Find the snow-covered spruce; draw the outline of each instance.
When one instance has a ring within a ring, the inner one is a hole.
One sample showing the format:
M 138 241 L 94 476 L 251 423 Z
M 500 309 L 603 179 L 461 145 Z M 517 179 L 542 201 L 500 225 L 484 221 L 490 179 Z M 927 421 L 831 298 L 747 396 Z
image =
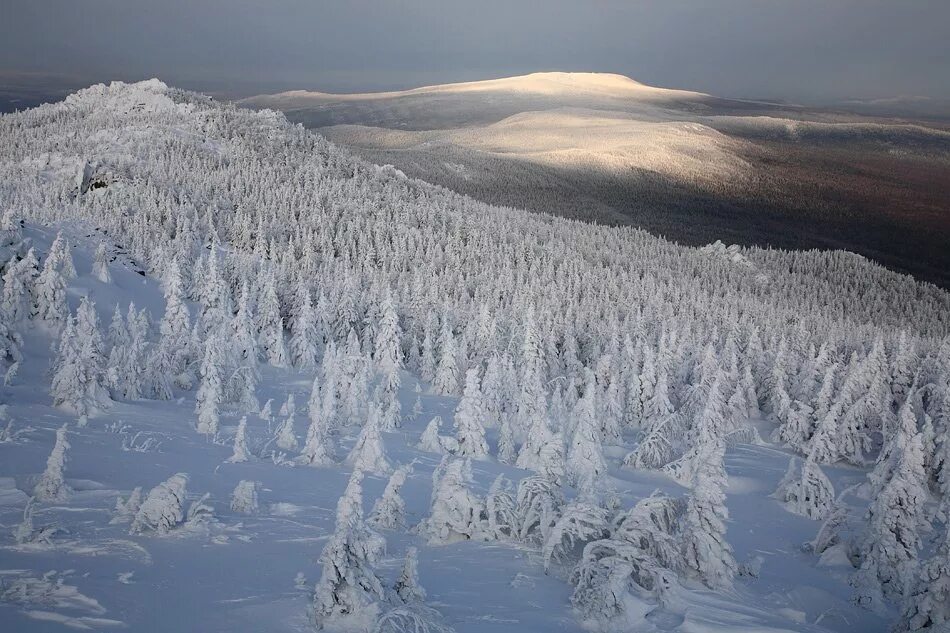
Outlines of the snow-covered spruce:
M 57 430 L 54 446 L 47 460 L 46 468 L 34 488 L 33 493 L 35 499 L 43 501 L 60 501 L 66 498 L 69 490 L 64 478 L 64 472 L 67 459 L 67 452 L 70 446 L 66 436 L 68 425 L 65 424 Z
M 385 541 L 381 536 L 367 527 L 363 519 L 362 500 L 362 472 L 355 469 L 337 505 L 335 530 L 318 558 L 323 570 L 314 590 L 311 612 L 313 622 L 318 630 L 338 619 L 357 620 L 365 624 L 360 628 L 368 629 L 375 620 L 381 602 L 386 599 L 386 591 L 374 568 L 384 551 Z
M 384 490 L 383 494 L 375 503 L 368 521 L 374 528 L 391 530 L 405 528 L 405 502 L 401 495 L 401 489 L 412 469 L 412 464 L 397 467 L 391 475 Z
M 183 524 L 186 519 L 186 513 L 184 505 L 186 500 L 188 476 L 184 473 L 177 473 L 151 490 L 137 512 L 132 522 L 129 533 L 136 534 L 154 532 L 160 535 L 164 535 Z
M 471 489 L 472 477 L 470 460 L 446 456 L 433 474 L 433 489 L 429 516 L 417 527 L 417 531 L 434 544 L 449 544 L 465 540 L 485 538 L 486 519 L 484 502 Z

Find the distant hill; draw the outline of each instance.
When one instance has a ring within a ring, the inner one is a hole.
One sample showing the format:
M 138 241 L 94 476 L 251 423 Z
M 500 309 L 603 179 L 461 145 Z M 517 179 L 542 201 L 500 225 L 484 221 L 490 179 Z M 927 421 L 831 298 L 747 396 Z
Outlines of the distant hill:
M 241 100 L 243 107 L 276 109 L 376 163 L 391 164 L 408 174 L 493 203 L 615 224 L 632 224 L 684 243 L 698 245 L 722 237 L 741 244 L 796 248 L 845 248 L 946 287 L 950 281 L 950 173 L 950 132 L 939 121 L 881 117 L 888 104 L 824 110 L 795 105 L 723 98 L 696 92 L 651 87 L 618 74 L 553 72 L 392 92 L 339 95 L 299 90 Z

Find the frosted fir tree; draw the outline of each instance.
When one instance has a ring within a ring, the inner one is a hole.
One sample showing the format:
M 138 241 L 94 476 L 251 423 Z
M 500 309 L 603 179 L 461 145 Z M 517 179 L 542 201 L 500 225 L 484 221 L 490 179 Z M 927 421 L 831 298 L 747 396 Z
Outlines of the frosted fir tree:
M 176 260 L 172 260 L 167 267 L 164 277 L 165 293 L 165 310 L 159 326 L 160 337 L 148 364 L 147 379 L 152 397 L 159 399 L 170 399 L 172 395 L 172 384 L 186 390 L 191 388 L 193 377 L 187 367 L 191 350 L 190 339 L 190 316 L 188 308 L 184 301 L 180 272 Z
M 423 411 L 423 407 L 421 397 L 417 395 L 412 408 L 411 413 L 411 419 L 416 420 L 420 417 Z
M 34 296 L 34 316 L 53 328 L 59 330 L 69 315 L 69 310 L 66 300 L 66 293 L 67 281 L 62 269 L 61 262 L 54 258 L 51 253 L 47 258 L 42 271 L 36 281 L 33 292 Z
M 867 579 L 876 576 L 885 598 L 894 599 L 901 597 L 912 579 L 921 545 L 920 535 L 928 526 L 925 509 L 929 496 L 925 483 L 924 459 L 920 433 L 916 433 L 897 447 L 895 468 L 890 478 L 873 500 L 868 510 L 868 531 L 864 547 L 862 567 L 857 584 L 868 589 Z M 860 587 L 858 601 L 867 602 L 866 598 L 874 598 L 873 593 L 864 596 Z
M 3 284 L 0 293 L 0 308 L 12 324 L 29 318 L 32 311 L 32 301 L 31 297 L 38 272 L 38 262 L 32 247 L 23 258 L 7 265 L 6 271 L 2 278 Z
M 433 475 L 433 488 L 430 515 L 418 528 L 419 532 L 427 537 L 431 544 L 448 544 L 471 539 L 482 539 L 485 535 L 485 511 L 484 502 L 470 490 L 472 478 L 470 460 L 445 457 Z
M 260 482 L 248 480 L 241 480 L 232 492 L 230 504 L 230 509 L 239 514 L 253 515 L 259 511 L 259 493 L 261 486 Z
M 788 469 L 773 496 L 781 500 L 788 511 L 817 520 L 824 520 L 834 508 L 835 497 L 833 485 L 813 458 L 809 456 L 800 467 L 800 460 L 794 457 L 790 461 Z
M 722 465 L 722 450 L 718 449 L 709 454 L 709 461 L 694 474 L 692 491 L 689 496 L 682 524 L 682 549 L 684 563 L 689 571 L 708 586 L 715 589 L 725 589 L 731 587 L 737 567 L 731 548 L 725 537 L 725 521 L 728 517 L 723 489 L 727 480 Z
M 280 306 L 276 289 L 276 282 L 272 272 L 266 280 L 258 308 L 258 340 L 260 352 L 267 363 L 278 368 L 286 367 L 288 355 L 284 340 L 284 324 L 280 312 Z
M 257 385 L 259 380 L 257 343 L 252 311 L 250 304 L 250 292 L 245 282 L 238 304 L 238 311 L 230 321 L 229 327 L 228 356 L 228 364 L 233 370 L 227 384 L 227 392 L 230 401 L 238 403 L 243 410 L 248 412 L 257 411 L 259 407 L 256 396 Z
M 346 489 L 337 504 L 335 533 L 328 540 L 319 558 L 322 569 L 321 577 L 315 587 L 311 608 L 311 616 L 315 627 L 320 630 L 329 624 L 342 618 L 363 618 L 371 622 L 379 609 L 378 603 L 386 600 L 386 591 L 374 568 L 384 552 L 385 542 L 383 538 L 364 524 L 362 509 L 362 471 L 356 470 L 351 477 Z
M 380 317 L 377 327 L 374 345 L 373 358 L 381 374 L 385 375 L 402 368 L 402 355 L 400 347 L 402 332 L 399 324 L 399 320 L 391 294 L 387 292 L 380 308 Z
M 57 430 L 54 446 L 47 460 L 46 468 L 39 481 L 34 488 L 34 498 L 41 501 L 60 501 L 66 498 L 69 489 L 65 482 L 64 475 L 65 465 L 67 461 L 67 452 L 70 447 L 67 437 L 67 425 L 65 424 Z
M 221 373 L 222 365 L 221 350 L 222 344 L 217 335 L 211 335 L 205 345 L 203 358 L 199 372 L 200 376 L 200 381 L 196 396 L 196 406 L 197 422 L 196 429 L 200 433 L 213 437 L 217 434 L 219 425 L 219 409 L 224 397 Z
M 75 318 L 69 320 L 61 336 L 54 367 L 51 389 L 55 405 L 69 409 L 81 416 L 95 413 L 107 407 L 110 399 L 105 384 L 103 342 L 94 305 L 84 297 L 81 302 Z
M 683 485 L 689 485 L 698 471 L 711 461 L 715 463 L 715 454 L 721 454 L 724 449 L 723 431 L 725 423 L 723 413 L 725 408 L 721 389 L 721 379 L 718 375 L 712 382 L 699 415 L 690 433 L 689 448 L 683 456 L 665 466 L 663 470 Z
M 437 364 L 435 357 L 429 324 L 427 322 L 421 348 L 419 364 L 419 374 L 423 381 L 430 383 L 434 380 L 436 374 Z
M 517 535 L 520 525 L 516 505 L 512 493 L 510 483 L 501 473 L 495 479 L 490 487 L 485 500 L 487 524 L 487 535 L 489 539 L 499 540 L 512 539 Z
M 406 603 L 421 602 L 425 600 L 426 594 L 419 581 L 418 572 L 418 552 L 416 547 L 410 546 L 407 551 L 403 566 L 400 574 L 393 588 L 396 594 L 402 602 Z
M 306 283 L 298 282 L 295 301 L 291 323 L 291 336 L 289 344 L 290 359 L 294 367 L 305 369 L 311 369 L 316 366 L 318 330 L 317 318 L 313 307 L 309 289 Z
M 387 458 L 377 419 L 372 415 L 364 426 L 346 459 L 346 463 L 352 466 L 356 469 L 380 475 L 389 472 L 391 467 Z
M 401 490 L 412 468 L 410 464 L 395 469 L 389 479 L 382 495 L 375 503 L 368 521 L 374 528 L 392 530 L 405 528 L 405 503 L 401 495 Z
M 500 418 L 497 452 L 497 458 L 499 462 L 512 465 L 516 463 L 518 455 L 515 442 L 514 433 L 510 416 L 505 415 Z
M 332 465 L 335 461 L 336 448 L 324 409 L 323 402 L 320 391 L 319 376 L 314 379 L 312 390 L 308 405 L 308 412 L 310 423 L 303 448 L 296 461 L 303 465 L 318 467 Z
M 285 451 L 297 451 L 299 444 L 295 430 L 295 420 L 293 414 L 288 414 L 284 421 L 280 425 L 277 430 L 275 436 L 275 442 L 278 448 Z
M 950 524 L 946 524 L 943 541 L 933 556 L 919 567 L 917 574 L 903 602 L 902 613 L 895 630 L 900 633 L 934 632 L 943 631 L 950 627 Z
M 250 453 L 248 449 L 246 435 L 247 419 L 246 416 L 240 419 L 239 423 L 234 436 L 232 454 L 226 461 L 228 463 L 242 463 L 250 460 Z
M 112 278 L 109 266 L 110 258 L 106 246 L 104 242 L 99 242 L 95 252 L 92 273 L 94 277 L 102 283 L 107 284 L 112 284 Z
M 62 234 L 62 232 L 58 232 L 56 237 L 51 245 L 48 257 L 52 259 L 57 267 L 60 269 L 66 281 L 77 278 L 77 274 L 72 256 L 70 250 L 70 245 L 68 241 Z
M 433 453 L 442 454 L 445 452 L 443 438 L 440 433 L 442 422 L 441 416 L 434 416 L 427 425 L 421 436 L 419 441 L 416 446 L 420 450 Z
M 164 535 L 183 524 L 186 518 L 186 514 L 184 505 L 186 500 L 188 477 L 186 473 L 177 473 L 151 490 L 137 512 L 130 527 L 129 533 L 133 535 L 151 532 Z
M 436 393 L 443 395 L 455 395 L 458 391 L 459 369 L 457 355 L 457 343 L 446 316 L 443 320 L 440 341 L 440 351 L 438 364 L 432 382 L 432 386 Z
M 485 437 L 485 430 L 483 424 L 483 416 L 482 401 L 479 383 L 478 369 L 472 368 L 467 371 L 463 395 L 455 412 L 454 423 L 458 447 L 456 452 L 459 456 L 480 459 L 488 456 L 488 447 Z
M 569 481 L 580 489 L 590 487 L 598 477 L 606 471 L 601 440 L 601 428 L 596 416 L 595 387 L 592 373 L 588 371 L 588 383 L 583 396 L 575 406 L 573 414 L 573 432 L 567 455 L 566 469 Z

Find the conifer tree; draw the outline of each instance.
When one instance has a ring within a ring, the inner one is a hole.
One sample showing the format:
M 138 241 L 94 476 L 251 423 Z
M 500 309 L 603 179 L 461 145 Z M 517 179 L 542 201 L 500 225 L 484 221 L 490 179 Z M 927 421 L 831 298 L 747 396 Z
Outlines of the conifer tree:
M 470 457 L 478 459 L 488 456 L 488 446 L 485 440 L 485 432 L 483 424 L 483 417 L 482 400 L 477 369 L 473 368 L 467 371 L 464 392 L 455 413 L 454 421 L 458 445 L 457 454 L 464 457 Z
M 58 501 L 64 500 L 69 490 L 65 482 L 64 471 L 67 460 L 67 451 L 71 447 L 66 437 L 67 425 L 65 424 L 57 430 L 54 446 L 47 460 L 47 466 L 33 492 L 34 498 L 41 501 L 45 500 Z

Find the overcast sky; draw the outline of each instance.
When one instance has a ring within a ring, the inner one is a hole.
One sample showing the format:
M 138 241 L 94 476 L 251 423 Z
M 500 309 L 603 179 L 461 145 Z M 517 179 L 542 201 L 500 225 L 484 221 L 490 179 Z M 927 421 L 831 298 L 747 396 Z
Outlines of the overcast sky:
M 467 0 L 335 0 L 2 0 L 0 23 L 0 80 L 20 72 L 71 75 L 84 82 L 157 76 L 166 82 L 209 92 L 244 94 L 293 88 L 358 91 L 504 76 L 539 70 L 584 70 L 618 72 L 649 84 L 698 90 L 726 96 L 764 97 L 806 101 L 903 96 L 950 97 L 950 0 L 625 0 Z

